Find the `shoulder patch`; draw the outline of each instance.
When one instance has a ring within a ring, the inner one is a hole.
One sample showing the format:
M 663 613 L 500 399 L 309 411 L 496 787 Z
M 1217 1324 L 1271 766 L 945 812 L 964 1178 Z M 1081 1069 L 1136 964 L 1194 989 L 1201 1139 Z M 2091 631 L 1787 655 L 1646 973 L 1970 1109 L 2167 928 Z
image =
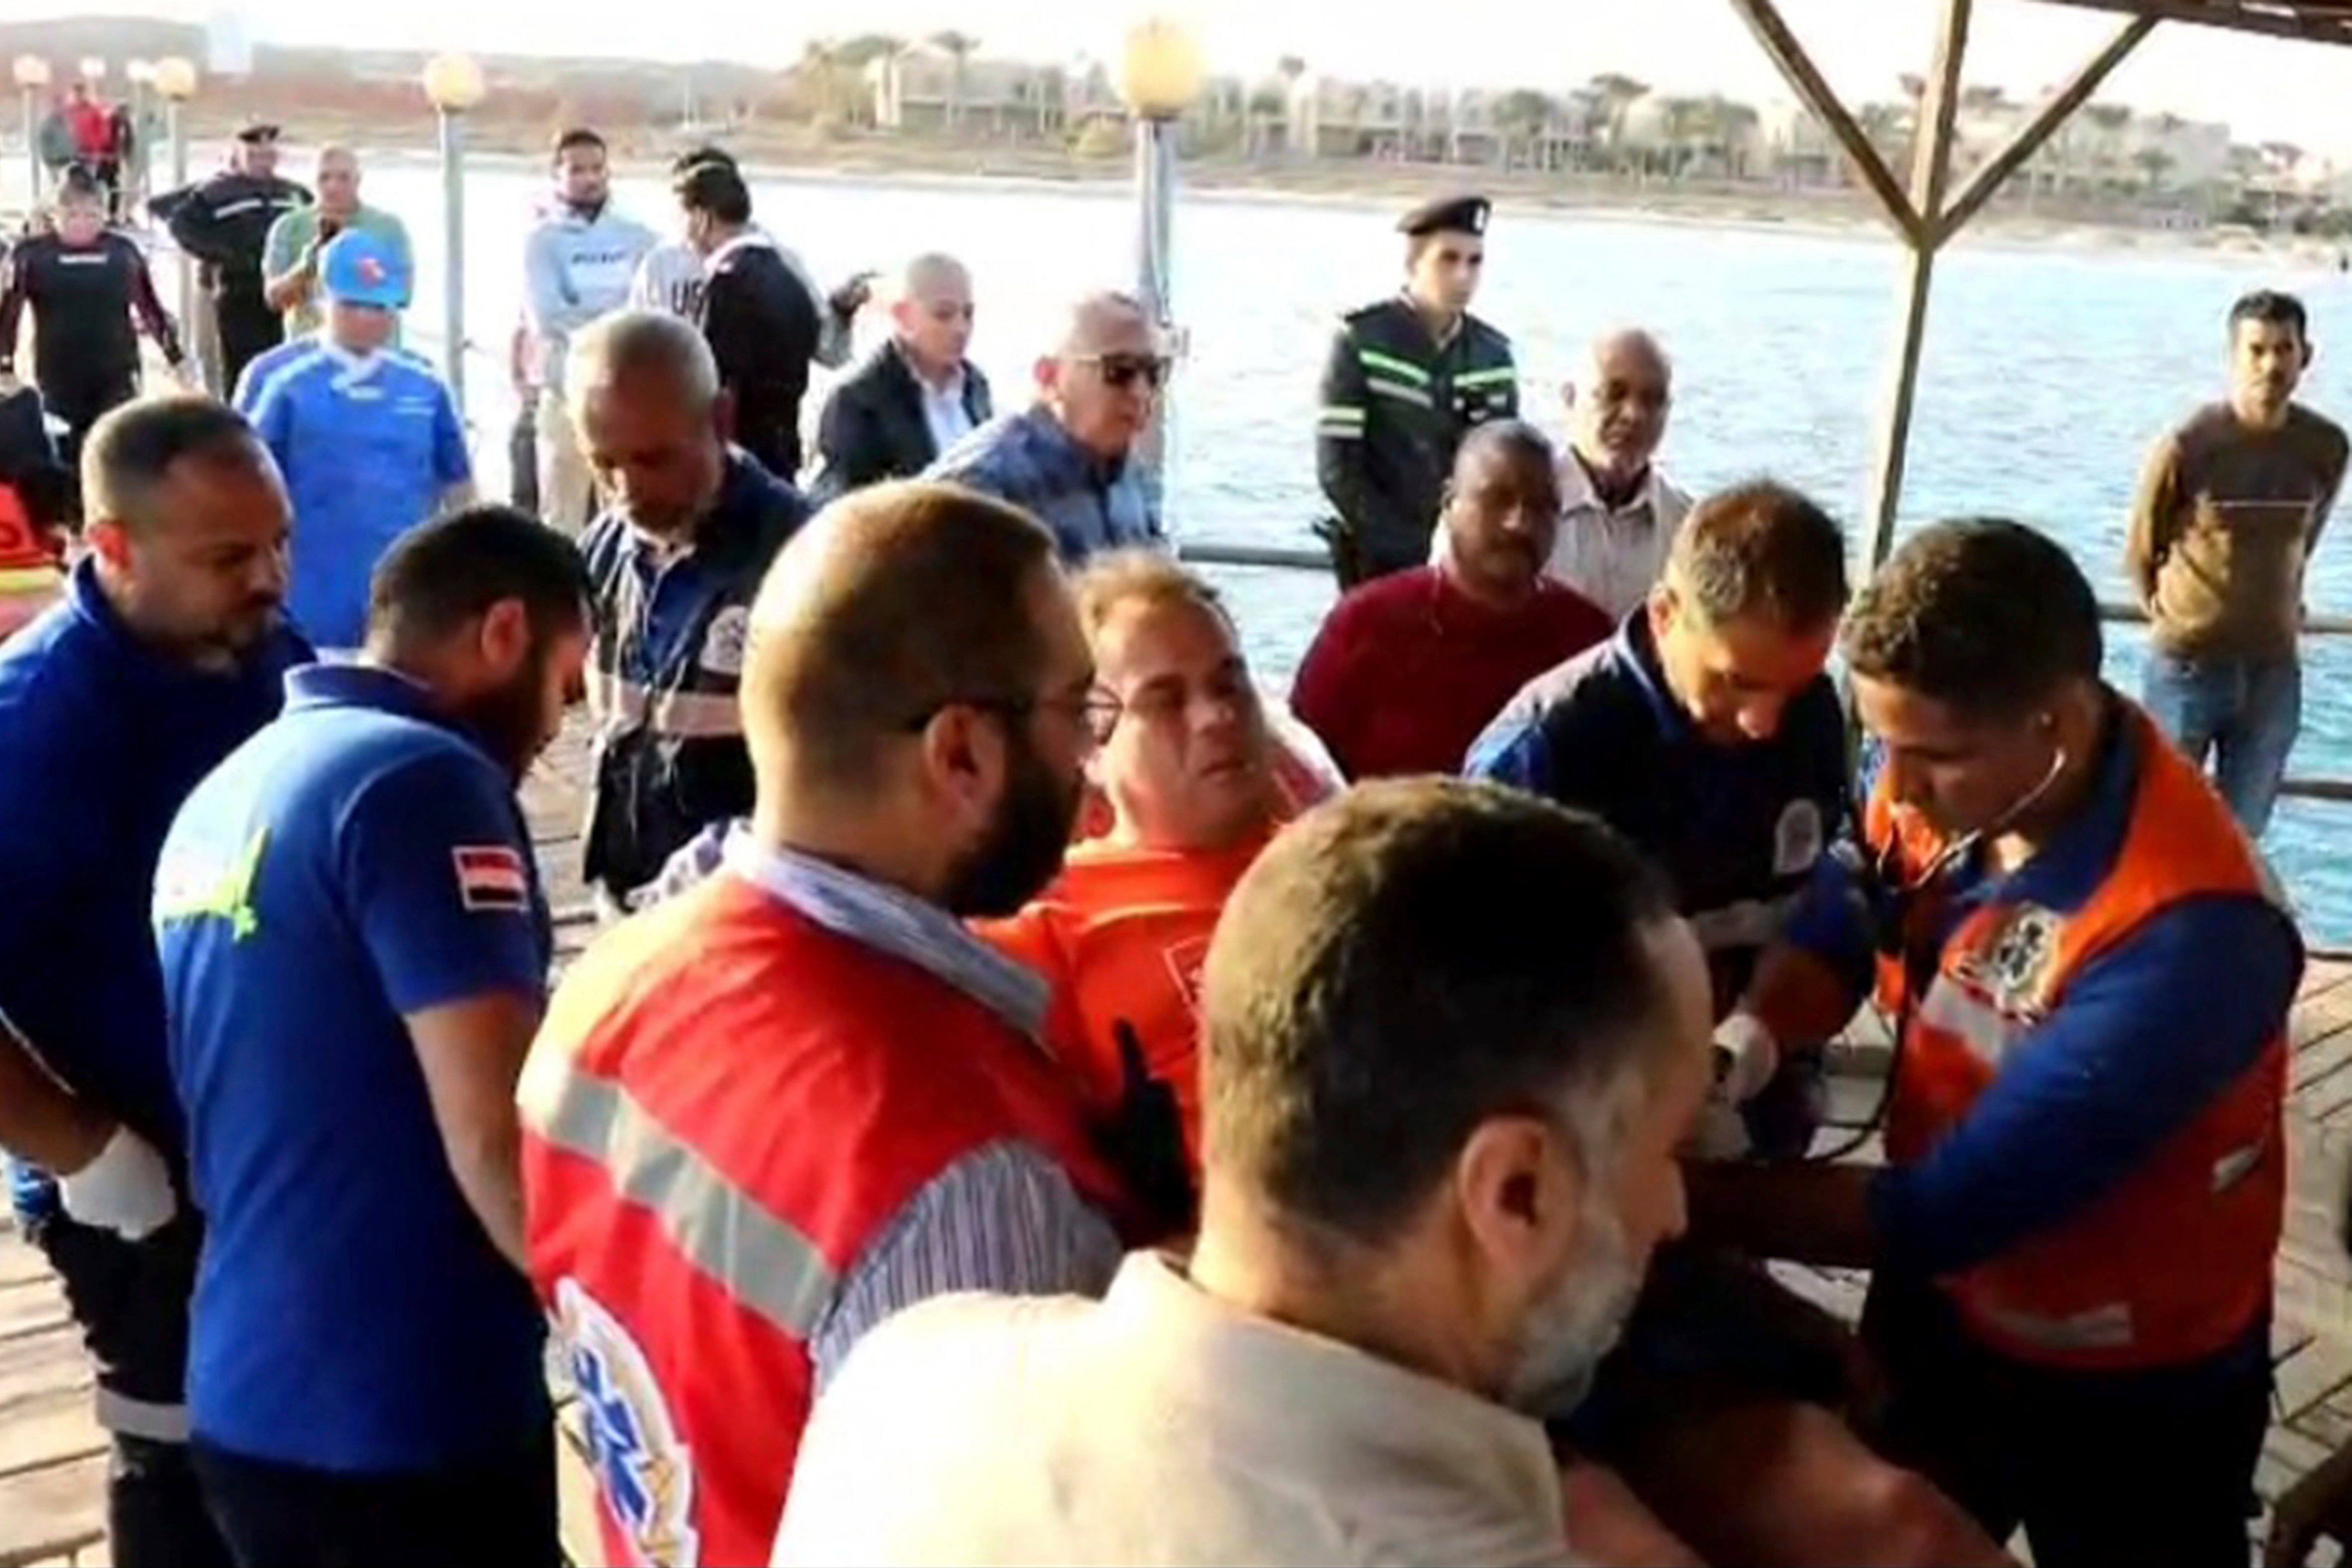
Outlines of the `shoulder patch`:
M 527 913 L 530 907 L 530 873 L 520 852 L 509 845 L 464 845 L 451 848 L 452 860 L 462 908 L 474 913 Z
M 1783 877 L 1810 872 L 1824 852 L 1826 835 L 1821 809 L 1811 799 L 1799 799 L 1789 801 L 1779 817 L 1774 834 L 1773 873 Z
M 714 613 L 702 641 L 698 661 L 701 667 L 713 674 L 740 677 L 744 666 L 748 634 L 748 609 L 741 605 L 728 605 Z

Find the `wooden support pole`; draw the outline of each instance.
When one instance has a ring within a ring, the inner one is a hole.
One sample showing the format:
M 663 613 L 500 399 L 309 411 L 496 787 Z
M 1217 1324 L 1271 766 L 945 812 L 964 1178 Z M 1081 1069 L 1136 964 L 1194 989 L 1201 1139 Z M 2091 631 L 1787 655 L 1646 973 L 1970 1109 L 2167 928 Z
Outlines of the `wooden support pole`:
M 1871 565 L 1874 570 L 1891 554 L 1906 466 L 1907 446 L 1938 239 L 1933 219 L 1941 212 L 1973 0 L 1944 0 L 1936 53 L 1921 104 L 1910 201 L 1915 213 L 1923 215 L 1911 244 L 1896 366 L 1878 455 Z
M 2324 14 L 2309 6 L 2211 4 L 2205 0 L 2058 0 L 2062 4 L 2083 8 L 2176 20 L 2221 29 L 2337 45 L 2352 45 L 2352 14 L 2339 9 Z
M 2093 94 L 2107 77 L 2156 26 L 2159 18 L 2143 14 L 2129 20 L 2101 52 L 2084 63 L 1993 156 L 1973 172 L 1965 187 L 1933 220 L 1937 246 L 1947 244 L 2000 189 Z
M 1851 163 L 1877 198 L 1885 215 L 1906 245 L 1917 245 L 1926 233 L 1919 209 L 1907 198 L 1868 137 L 1827 83 L 1780 14 L 1775 0 L 1729 0 L 1734 9 L 1742 16 L 1794 94 L 1838 141 Z

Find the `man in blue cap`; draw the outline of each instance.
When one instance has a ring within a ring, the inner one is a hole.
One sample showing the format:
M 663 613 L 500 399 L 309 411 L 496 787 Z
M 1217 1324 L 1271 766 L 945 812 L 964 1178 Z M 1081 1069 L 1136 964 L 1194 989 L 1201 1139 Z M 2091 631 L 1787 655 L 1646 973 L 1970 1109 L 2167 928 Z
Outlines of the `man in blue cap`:
M 391 344 L 399 312 L 410 298 L 411 273 L 405 254 L 373 234 L 352 229 L 339 235 L 321 253 L 319 273 L 329 312 L 321 332 L 266 353 L 251 364 L 236 391 L 236 405 L 252 422 L 279 464 L 295 509 L 289 615 L 318 646 L 331 650 L 355 647 L 365 629 L 370 573 L 394 539 L 414 525 L 473 498 L 472 469 L 455 402 L 447 387 L 424 359 Z

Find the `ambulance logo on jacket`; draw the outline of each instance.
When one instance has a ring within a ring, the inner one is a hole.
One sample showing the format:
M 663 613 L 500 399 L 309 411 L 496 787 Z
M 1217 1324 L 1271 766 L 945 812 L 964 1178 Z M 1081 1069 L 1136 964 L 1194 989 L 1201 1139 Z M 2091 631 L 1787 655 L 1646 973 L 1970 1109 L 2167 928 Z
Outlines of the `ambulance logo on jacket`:
M 634 1560 L 657 1568 L 691 1568 L 699 1562 L 699 1539 L 692 1524 L 693 1479 L 692 1454 L 677 1438 L 667 1405 L 638 1345 L 623 1326 L 572 1278 L 555 1287 L 557 1315 L 583 1416 L 591 1461 L 603 1507 L 633 1549 Z

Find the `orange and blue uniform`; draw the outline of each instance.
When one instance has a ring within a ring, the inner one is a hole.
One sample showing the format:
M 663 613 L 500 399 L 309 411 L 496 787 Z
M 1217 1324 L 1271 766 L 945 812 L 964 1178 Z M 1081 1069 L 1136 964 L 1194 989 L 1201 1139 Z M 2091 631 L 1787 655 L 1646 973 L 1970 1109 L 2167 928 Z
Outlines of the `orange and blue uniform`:
M 2003 875 L 1896 810 L 1882 777 L 1864 831 L 1875 876 L 1828 861 L 1790 937 L 1844 977 L 1849 998 L 1871 982 L 1902 1035 L 1885 1139 L 1889 1161 L 1869 1195 L 1877 1268 L 1865 1323 L 1896 1388 L 1895 1427 L 1924 1448 L 1911 1457 L 2000 1536 L 2022 1519 L 2041 1562 L 2082 1561 L 2144 1538 L 2163 1560 L 2205 1561 L 2192 1542 L 2243 1553 L 2243 1504 L 2264 1426 L 2272 1260 L 2284 1218 L 2285 1025 L 2303 964 L 2302 945 L 2258 857 L 2210 786 L 2118 697 L 2086 800 L 2031 861 Z M 1793 1039 L 1818 1023 L 1792 988 L 1759 1004 Z

